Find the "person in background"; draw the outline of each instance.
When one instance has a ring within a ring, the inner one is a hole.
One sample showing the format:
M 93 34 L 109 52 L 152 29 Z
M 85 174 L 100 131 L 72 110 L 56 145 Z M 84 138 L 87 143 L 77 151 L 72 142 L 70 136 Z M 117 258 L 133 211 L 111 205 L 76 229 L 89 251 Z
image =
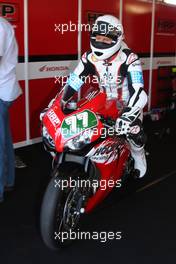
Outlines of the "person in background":
M 15 177 L 15 173 L 14 152 L 9 123 L 9 115 L 8 111 L 10 106 L 14 100 L 18 98 L 22 92 L 17 80 L 16 73 L 16 68 L 18 56 L 18 48 L 16 40 L 14 31 L 12 25 L 7 21 L 4 18 L 0 17 L 0 202 L 3 202 L 4 198 L 4 191 L 12 189 L 14 187 Z

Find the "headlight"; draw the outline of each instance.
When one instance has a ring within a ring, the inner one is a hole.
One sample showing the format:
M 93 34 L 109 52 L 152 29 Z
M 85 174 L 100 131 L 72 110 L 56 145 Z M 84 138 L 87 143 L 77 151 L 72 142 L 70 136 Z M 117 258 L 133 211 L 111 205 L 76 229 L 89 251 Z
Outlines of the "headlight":
M 68 140 L 66 144 L 64 145 L 67 147 L 73 150 L 78 150 L 83 148 L 83 147 L 91 142 L 92 134 L 93 134 L 93 130 L 87 130 L 85 131 L 81 134 L 72 139 Z
M 46 127 L 44 126 L 43 125 L 42 132 L 43 139 L 46 144 L 49 148 L 55 149 L 55 145 L 53 140 L 49 134 Z

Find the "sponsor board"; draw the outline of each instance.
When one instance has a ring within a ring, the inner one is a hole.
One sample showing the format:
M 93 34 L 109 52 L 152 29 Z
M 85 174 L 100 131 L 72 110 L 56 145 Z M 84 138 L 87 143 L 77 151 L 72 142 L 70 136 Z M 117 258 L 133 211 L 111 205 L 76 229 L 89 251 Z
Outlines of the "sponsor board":
M 70 72 L 74 70 L 75 66 L 77 65 L 77 61 L 75 60 L 73 61 L 55 61 L 47 62 L 29 62 L 28 65 L 28 79 L 30 80 L 35 79 L 54 78 L 57 76 L 68 76 Z M 17 68 L 17 72 L 18 80 L 24 80 L 25 78 L 24 67 L 24 63 L 18 63 Z
M 55 78 L 57 76 L 68 76 L 70 72 L 72 72 L 76 66 L 78 62 L 78 61 L 74 60 L 72 61 L 61 61 L 55 62 L 57 61 L 45 62 L 32 62 L 28 63 L 28 76 L 29 80 L 34 79 Z M 176 57 L 174 56 L 172 57 L 154 57 L 153 60 L 153 70 L 155 70 L 159 68 L 157 67 L 164 66 L 171 66 L 176 64 Z M 17 72 L 18 80 L 23 80 L 25 79 L 24 68 L 24 63 L 18 63 L 17 68 Z M 149 70 L 150 68 L 150 59 L 149 57 L 147 58 L 140 58 L 141 63 L 143 71 L 144 70 Z
M 13 3 L 0 3 L 0 17 L 4 17 L 6 19 L 10 22 L 18 22 L 19 18 L 19 4 Z

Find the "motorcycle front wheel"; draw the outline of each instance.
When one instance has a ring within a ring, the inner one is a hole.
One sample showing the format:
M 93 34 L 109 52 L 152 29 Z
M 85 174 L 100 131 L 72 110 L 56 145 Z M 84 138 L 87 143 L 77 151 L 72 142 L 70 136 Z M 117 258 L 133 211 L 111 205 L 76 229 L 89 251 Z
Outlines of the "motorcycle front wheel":
M 74 188 L 63 188 L 63 182 L 68 178 L 68 174 L 66 178 L 66 173 L 61 173 L 55 170 L 54 175 L 51 179 L 49 183 L 45 192 L 41 208 L 40 219 L 40 223 L 41 235 L 44 242 L 47 247 L 53 250 L 56 250 L 73 242 L 72 237 L 70 240 L 70 235 L 77 227 L 79 222 L 80 214 L 81 207 L 83 203 L 83 197 L 79 190 Z M 79 174 L 77 170 L 72 172 L 72 177 Z

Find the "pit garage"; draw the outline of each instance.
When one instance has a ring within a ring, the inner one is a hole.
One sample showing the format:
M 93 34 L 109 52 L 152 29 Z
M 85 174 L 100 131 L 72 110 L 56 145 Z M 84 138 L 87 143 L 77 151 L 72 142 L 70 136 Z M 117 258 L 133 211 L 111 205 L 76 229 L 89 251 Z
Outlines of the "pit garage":
M 132 263 L 176 263 L 175 196 L 176 172 L 175 152 L 176 136 L 176 0 L 115 0 L 103 1 L 66 0 L 60 4 L 57 0 L 47 1 L 5 0 L 0 2 L 0 17 L 4 18 L 13 26 L 19 50 L 17 69 L 17 79 L 23 92 L 10 108 L 10 123 L 16 160 L 15 167 L 15 185 L 13 189 L 4 193 L 4 200 L 0 204 L 0 251 L 2 264 L 17 263 L 43 263 L 98 262 L 105 263 L 110 260 L 125 264 Z M 143 124 L 145 135 L 145 152 L 147 163 L 147 171 L 144 177 L 139 178 L 134 167 L 134 160 L 129 159 L 130 151 L 125 137 L 121 136 L 113 142 L 110 136 L 106 145 L 102 139 L 102 126 L 111 127 L 114 112 L 110 110 L 106 114 L 104 109 L 98 112 L 98 118 L 93 111 L 94 107 L 104 107 L 106 98 L 97 94 L 98 87 L 92 76 L 75 95 L 76 107 L 73 100 L 67 113 L 57 112 L 57 99 L 61 101 L 59 95 L 80 60 L 86 61 L 85 52 L 90 50 L 90 38 L 92 28 L 97 18 L 108 14 L 120 19 L 124 29 L 124 40 L 133 52 L 139 56 L 142 67 L 145 93 L 147 94 L 148 100 L 144 108 Z M 100 184 L 101 171 L 106 174 L 103 182 L 115 179 L 119 188 L 111 188 L 111 186 L 95 186 L 95 182 Z M 89 179 L 94 186 L 90 188 L 71 186 L 71 179 L 76 182 Z M 60 182 L 67 185 L 64 194 L 57 192 Z M 72 134 L 61 137 L 61 130 L 68 131 L 69 126 L 72 126 Z M 95 135 L 84 133 L 98 126 Z M 74 130 L 74 123 L 81 129 L 81 134 Z M 41 125 L 43 121 L 49 126 L 45 131 Z M 93 141 L 99 146 L 96 150 Z M 61 236 L 65 243 L 60 243 Z M 51 111 L 51 104 L 55 104 Z M 115 177 L 117 169 L 119 174 Z M 111 162 L 113 167 L 108 167 Z M 74 137 L 77 133 L 79 137 Z M 107 166 L 103 167 L 104 162 Z

